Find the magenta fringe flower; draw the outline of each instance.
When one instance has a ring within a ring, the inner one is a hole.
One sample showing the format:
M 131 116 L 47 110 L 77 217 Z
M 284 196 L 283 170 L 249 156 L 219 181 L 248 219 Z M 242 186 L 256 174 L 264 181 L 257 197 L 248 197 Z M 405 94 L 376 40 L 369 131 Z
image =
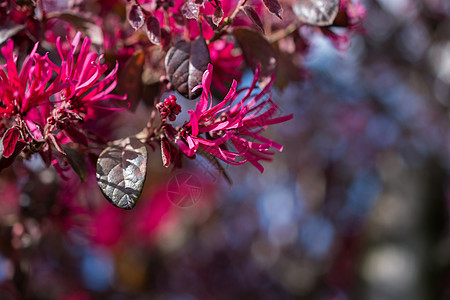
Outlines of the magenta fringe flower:
M 256 95 L 253 95 L 259 75 L 259 69 L 256 70 L 254 79 L 250 87 L 237 91 L 237 82 L 233 81 L 229 92 L 221 102 L 213 107 L 210 88 L 211 86 L 213 65 L 209 64 L 203 76 L 202 85 L 195 88 L 203 88 L 201 97 L 194 111 L 189 111 L 190 120 L 183 125 L 178 134 L 177 143 L 180 148 L 187 156 L 192 157 L 200 148 L 227 163 L 233 165 L 241 165 L 248 161 L 262 173 L 264 169 L 259 160 L 270 160 L 273 154 L 270 147 L 282 152 L 283 146 L 259 134 L 270 125 L 284 122 L 293 118 L 292 114 L 280 117 L 273 118 L 279 107 L 271 100 L 269 91 L 272 81 Z M 246 93 L 241 97 L 239 95 Z
M 116 63 L 115 67 L 109 74 L 102 78 L 107 69 L 107 65 L 100 63 L 103 56 L 89 50 L 91 45 L 91 40 L 87 37 L 83 40 L 79 54 L 75 54 L 81 39 L 81 34 L 79 31 L 73 40 L 68 53 L 64 54 L 61 45 L 60 37 L 58 37 L 56 43 L 58 51 L 62 61 L 60 67 L 48 60 L 52 68 L 58 75 L 56 82 L 72 82 L 70 86 L 62 90 L 59 94 L 55 95 L 57 102 L 67 102 L 67 108 L 76 112 L 84 112 L 88 107 L 112 110 L 122 110 L 129 107 L 121 108 L 110 107 L 100 104 L 101 101 L 108 100 L 126 100 L 126 96 L 122 96 L 110 94 L 116 86 L 117 82 L 117 76 L 118 64 Z
M 88 139 L 87 134 L 82 125 L 96 113 L 88 108 L 100 108 L 110 110 L 120 110 L 128 108 L 118 108 L 108 101 L 103 106 L 104 100 L 126 100 L 126 96 L 120 96 L 111 94 L 117 83 L 117 66 L 106 76 L 107 66 L 101 63 L 102 55 L 89 51 L 91 43 L 90 38 L 85 38 L 77 55 L 77 49 L 81 39 L 81 33 L 77 33 L 68 51 L 64 51 L 59 37 L 56 44 L 61 60 L 61 64 L 56 64 L 46 55 L 42 56 L 36 52 L 40 44 L 36 43 L 30 54 L 26 56 L 20 70 L 14 52 L 14 43 L 9 39 L 1 50 L 7 64 L 0 66 L 0 132 L 0 137 L 6 134 L 8 139 L 3 139 L 3 146 L 8 156 L 15 157 L 23 150 L 29 153 L 39 152 L 47 164 L 52 163 L 58 171 L 59 165 L 52 147 L 62 154 L 65 154 L 61 145 L 71 142 L 88 146 Z M 7 164 L 12 163 L 15 159 L 10 159 Z M 0 170 L 6 166 L 0 164 Z
M 12 40 L 8 40 L 5 47 L 1 49 L 2 54 L 6 61 L 5 65 L 0 66 L 0 117 L 11 117 L 17 114 L 24 116 L 33 108 L 45 103 L 49 104 L 49 97 L 54 94 L 71 85 L 70 81 L 63 83 L 54 81 L 51 85 L 47 86 L 53 76 L 47 56 L 43 57 L 36 53 L 38 46 L 37 42 L 30 54 L 25 59 L 19 72 L 17 65 L 17 57 L 14 57 L 14 44 Z

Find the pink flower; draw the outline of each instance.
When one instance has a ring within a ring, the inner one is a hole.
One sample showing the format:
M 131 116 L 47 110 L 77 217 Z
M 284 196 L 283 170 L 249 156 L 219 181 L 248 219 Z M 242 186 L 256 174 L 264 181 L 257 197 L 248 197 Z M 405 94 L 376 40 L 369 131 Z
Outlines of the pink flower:
M 118 63 L 115 67 L 109 74 L 103 77 L 107 69 L 107 65 L 100 62 L 104 56 L 88 50 L 90 49 L 91 41 L 88 37 L 83 40 L 79 54 L 75 54 L 81 39 L 81 34 L 79 31 L 72 42 L 69 52 L 65 54 L 61 45 L 60 37 L 58 37 L 56 44 L 62 62 L 60 67 L 53 63 L 48 58 L 47 60 L 54 71 L 58 74 L 54 82 L 71 82 L 70 86 L 62 90 L 59 94 L 55 95 L 57 102 L 67 102 L 67 108 L 75 112 L 86 112 L 86 108 L 101 108 L 111 110 L 121 110 L 121 108 L 108 107 L 100 103 L 105 100 L 126 100 L 126 96 L 121 96 L 110 94 L 116 86 L 117 82 L 117 75 Z
M 5 65 L 0 66 L 0 115 L 5 121 L 0 124 L 0 136 L 8 129 L 14 130 L 16 138 L 20 135 L 21 147 L 17 148 L 20 153 L 26 145 L 31 152 L 40 152 L 47 164 L 52 163 L 57 170 L 64 169 L 64 165 L 59 166 L 58 161 L 51 148 L 52 144 L 60 153 L 64 153 L 60 145 L 71 141 L 88 146 L 88 140 L 86 134 L 81 125 L 94 116 L 90 108 L 101 108 L 109 110 L 118 110 L 123 109 L 100 104 L 107 100 L 125 100 L 126 96 L 119 96 L 111 94 L 117 83 L 117 63 L 113 71 L 106 75 L 107 66 L 101 63 L 102 55 L 89 51 L 91 40 L 85 37 L 78 55 L 75 54 L 81 39 L 81 33 L 77 33 L 68 51 L 64 51 L 59 37 L 56 44 L 62 63 L 58 65 L 51 61 L 47 54 L 43 56 L 37 54 L 38 42 L 30 53 L 24 60 L 21 69 L 17 68 L 17 60 L 14 56 L 14 43 L 9 39 L 1 51 L 6 61 Z M 8 145 L 8 149 L 16 151 L 16 144 L 20 139 L 14 138 Z
M 259 134 L 270 125 L 284 122 L 292 118 L 292 114 L 285 116 L 273 118 L 279 107 L 271 99 L 268 93 L 272 82 L 257 94 L 253 95 L 259 74 L 259 68 L 255 73 L 254 79 L 250 87 L 236 91 L 237 84 L 234 80 L 229 91 L 221 102 L 213 107 L 210 89 L 213 69 L 211 63 L 202 78 L 202 85 L 196 88 L 203 88 L 202 94 L 194 112 L 189 110 L 190 121 L 186 122 L 180 130 L 176 139 L 177 144 L 187 156 L 192 157 L 200 148 L 231 165 L 240 165 L 249 162 L 262 172 L 264 169 L 259 160 L 271 160 L 270 156 L 275 154 L 270 150 L 271 146 L 281 152 L 284 147 L 269 139 Z
M 38 46 L 37 42 L 30 54 L 25 59 L 19 72 L 17 66 L 17 58 L 13 55 L 14 45 L 13 40 L 8 40 L 5 47 L 2 48 L 1 51 L 6 61 L 6 65 L 0 66 L 0 117 L 11 117 L 17 114 L 24 116 L 33 108 L 43 104 L 48 104 L 50 96 L 58 92 L 64 88 L 70 86 L 71 82 L 61 83 L 54 82 L 49 86 L 46 85 L 51 81 L 52 76 L 52 72 L 47 61 L 47 57 L 43 57 L 36 53 Z

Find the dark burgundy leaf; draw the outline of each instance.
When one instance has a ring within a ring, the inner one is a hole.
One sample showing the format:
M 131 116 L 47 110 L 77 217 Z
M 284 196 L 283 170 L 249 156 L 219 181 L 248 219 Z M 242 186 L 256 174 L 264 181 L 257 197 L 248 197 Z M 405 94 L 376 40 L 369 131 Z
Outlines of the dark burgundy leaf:
M 242 49 L 244 58 L 247 64 L 254 70 L 255 70 L 259 64 L 261 67 L 261 72 L 259 80 L 262 86 L 265 86 L 269 81 L 271 76 L 276 70 L 277 62 L 276 53 L 269 42 L 258 32 L 254 30 L 242 27 L 234 28 L 233 34 L 241 49 Z
M 72 25 L 78 30 L 86 34 L 91 40 L 93 44 L 103 46 L 103 33 L 102 28 L 93 21 L 93 20 L 81 15 L 74 12 L 70 12 L 66 11 L 67 12 L 51 12 L 46 14 L 46 18 L 49 19 L 56 18 L 61 19 L 68 22 Z
M 145 31 L 151 43 L 158 45 L 162 44 L 161 43 L 161 30 L 159 21 L 156 17 L 152 16 L 149 16 L 146 21 Z
M 215 25 L 218 26 L 223 18 L 224 14 L 223 10 L 222 10 L 221 6 L 217 5 L 215 9 L 213 15 L 212 20 Z
M 77 174 L 83 182 L 85 182 L 87 178 L 88 172 L 86 163 L 84 157 L 77 151 L 71 148 L 67 147 L 63 147 L 64 150 L 66 154 L 66 157 L 69 163 L 73 169 Z
M 312 25 L 317 26 L 328 26 L 332 24 L 338 14 L 340 1 L 338 0 L 303 0 L 293 3 L 293 10 L 295 14 L 301 22 Z
M 136 138 L 132 137 L 128 137 L 116 141 L 110 146 L 103 150 L 98 159 L 97 164 L 97 179 L 99 187 L 107 199 L 115 206 L 124 209 L 132 209 L 135 205 L 142 192 L 146 178 L 147 162 L 148 156 L 146 146 Z
M 129 11 L 128 16 L 128 20 L 133 29 L 137 30 L 143 26 L 145 20 L 144 15 L 141 9 L 138 5 L 132 5 Z
M 162 29 L 161 27 L 161 45 L 162 49 L 166 49 L 170 44 L 172 37 L 171 30 L 163 27 Z
M 133 55 L 127 62 L 121 71 L 118 78 L 118 94 L 127 94 L 127 99 L 130 104 L 130 110 L 134 112 L 137 106 L 139 101 L 142 97 L 143 90 L 142 83 L 142 79 L 143 67 L 145 59 L 145 55 L 143 50 L 137 50 Z
M 5 41 L 14 36 L 24 29 L 27 26 L 24 24 L 10 24 L 0 28 L 0 44 L 4 43 Z
M 161 152 L 163 164 L 166 167 L 168 167 L 170 163 L 171 159 L 171 147 L 169 142 L 166 137 L 161 140 Z
M 182 7 L 181 11 L 185 18 L 186 17 L 188 19 L 198 19 L 199 14 L 201 5 L 198 5 L 195 1 L 189 0 L 187 1 L 186 1 Z
M 283 11 L 283 10 L 278 0 L 263 0 L 263 2 L 268 11 L 276 15 L 277 16 L 281 19 L 282 19 L 281 15 Z
M 27 143 L 21 140 L 18 140 L 15 146 L 14 152 L 8 157 L 3 157 L 5 156 L 0 155 L 0 171 L 12 165 L 15 160 L 19 154 L 20 154 L 27 144 Z
M 211 28 L 211 29 L 215 31 L 218 27 L 216 24 L 214 24 L 212 16 L 207 15 L 203 14 L 203 16 L 208 24 Z
M 265 33 L 264 26 L 263 28 L 263 24 L 256 11 L 253 7 L 246 5 L 241 8 L 247 16 L 257 27 L 262 33 Z
M 61 146 L 58 142 L 53 134 L 50 134 L 47 141 L 49 143 L 51 142 L 58 152 L 59 152 L 64 155 L 65 155 L 65 153 Z
M 13 128 L 8 129 L 4 135 L 2 139 L 2 143 L 3 147 L 2 156 L 6 158 L 10 157 L 14 152 L 16 148 L 16 145 L 18 141 L 20 136 L 20 132 L 18 128 L 14 127 L 11 127 Z
M 203 37 L 199 37 L 190 43 L 182 39 L 174 45 L 167 53 L 165 61 L 165 68 L 170 81 L 180 94 L 192 100 L 201 94 L 201 88 L 193 92 L 192 89 L 201 83 L 203 74 L 210 62 L 209 50 Z
M 46 143 L 43 148 L 39 153 L 41 156 L 47 168 L 50 167 L 52 159 L 52 149 L 48 143 Z
M 66 134 L 73 142 L 84 145 L 84 146 L 88 146 L 88 140 L 85 133 L 81 131 L 79 127 L 72 125 L 68 125 L 64 130 L 64 131 Z
M 173 16 L 174 22 L 175 20 L 175 25 L 179 27 L 184 27 L 185 25 L 185 19 L 182 14 L 176 13 L 174 13 Z

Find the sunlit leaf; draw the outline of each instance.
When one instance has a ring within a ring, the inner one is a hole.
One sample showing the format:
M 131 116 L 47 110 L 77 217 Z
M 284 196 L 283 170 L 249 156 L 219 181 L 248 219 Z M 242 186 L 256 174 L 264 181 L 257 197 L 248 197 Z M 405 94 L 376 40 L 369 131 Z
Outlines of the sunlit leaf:
M 241 8 L 247 16 L 252 22 L 252 23 L 256 25 L 259 30 L 263 33 L 265 33 L 265 32 L 262 21 L 261 20 L 258 14 L 254 8 L 248 5 L 246 5 Z
M 170 81 L 180 94 L 190 99 L 193 99 L 200 95 L 201 91 L 200 88 L 193 93 L 192 89 L 201 83 L 203 74 L 210 62 L 209 50 L 203 37 L 199 37 L 190 43 L 182 39 L 174 45 L 168 52 L 166 56 L 165 63 L 166 71 Z
M 162 44 L 161 43 L 161 29 L 159 21 L 156 17 L 152 16 L 149 16 L 146 21 L 145 31 L 151 43 L 158 45 Z
M 188 0 L 183 6 L 181 10 L 182 14 L 188 19 L 198 19 L 200 10 L 200 5 L 191 0 Z
M 144 25 L 144 21 L 145 21 L 144 15 L 141 9 L 138 5 L 132 5 L 129 11 L 128 16 L 128 20 L 133 29 L 136 30 L 140 28 Z
M 301 22 L 312 25 L 317 26 L 328 26 L 332 24 L 336 17 L 338 13 L 339 9 L 339 0 L 302 0 L 294 3 L 292 7 L 295 14 Z
M 169 142 L 167 138 L 163 138 L 161 141 L 161 152 L 163 164 L 166 167 L 168 167 L 170 163 L 171 159 L 171 147 Z
M 116 141 L 110 146 L 105 149 L 100 155 L 97 162 L 97 180 L 100 188 L 107 199 L 116 207 L 124 209 L 132 209 L 135 205 L 142 192 L 146 178 L 147 162 L 148 156 L 146 146 L 136 138 L 132 137 L 128 137 Z
M 283 11 L 283 10 L 278 0 L 263 0 L 264 7 L 265 6 L 268 10 L 268 11 L 274 14 L 281 19 L 282 18 L 281 15 Z
M 224 14 L 223 10 L 222 10 L 221 6 L 217 5 L 215 9 L 213 14 L 212 21 L 216 26 L 218 26 L 223 18 Z

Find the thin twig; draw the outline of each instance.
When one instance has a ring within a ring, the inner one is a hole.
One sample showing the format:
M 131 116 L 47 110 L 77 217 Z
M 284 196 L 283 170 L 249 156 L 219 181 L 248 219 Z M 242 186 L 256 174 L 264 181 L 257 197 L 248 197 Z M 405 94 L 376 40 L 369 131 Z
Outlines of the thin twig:
M 294 32 L 300 27 L 301 23 L 302 22 L 295 22 L 297 23 L 292 23 L 290 24 L 285 28 L 279 30 L 269 36 L 268 39 L 270 43 L 274 43 L 286 37 Z

